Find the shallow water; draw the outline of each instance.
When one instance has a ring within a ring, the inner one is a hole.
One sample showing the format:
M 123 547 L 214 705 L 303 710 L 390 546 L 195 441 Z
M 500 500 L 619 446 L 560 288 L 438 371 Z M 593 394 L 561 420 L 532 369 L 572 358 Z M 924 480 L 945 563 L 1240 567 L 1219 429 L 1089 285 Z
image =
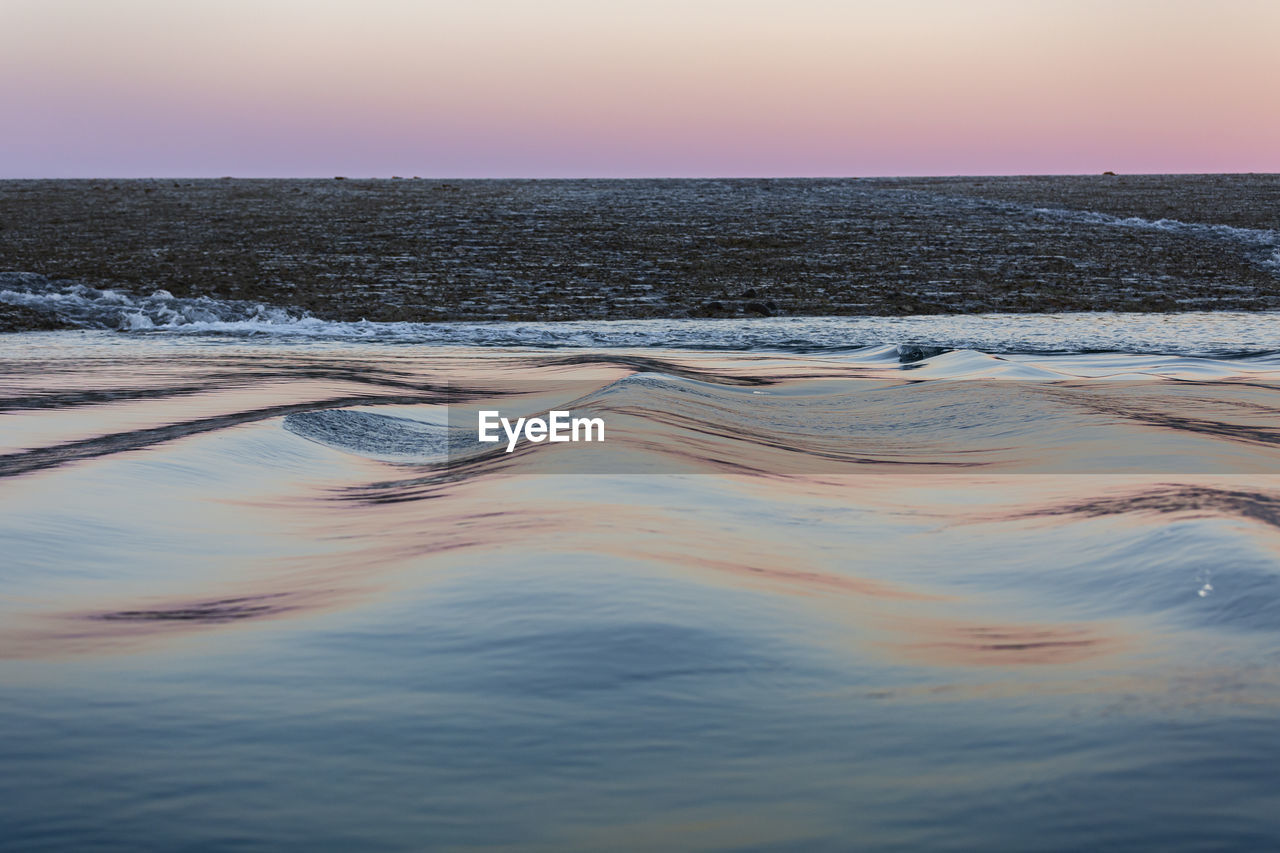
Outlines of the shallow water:
M 806 347 L 776 335 L 777 322 L 740 323 L 736 334 L 771 345 L 705 350 L 608 346 L 615 324 L 580 324 L 592 338 L 568 349 L 464 345 L 292 334 L 68 333 L 12 335 L 0 340 L 0 540 L 5 544 L 0 586 L 0 848 L 11 849 L 725 849 L 1263 849 L 1280 841 L 1275 765 L 1280 756 L 1280 372 L 1266 315 L 1229 316 L 1169 328 L 1067 318 L 913 319 L 912 335 L 866 340 L 881 321 L 808 321 Z M 601 414 L 611 430 L 604 445 L 526 445 L 509 454 L 456 439 L 483 405 L 527 413 L 564 405 Z M 985 352 L 965 348 L 977 333 L 1004 338 Z M 823 327 L 840 346 L 811 345 Z

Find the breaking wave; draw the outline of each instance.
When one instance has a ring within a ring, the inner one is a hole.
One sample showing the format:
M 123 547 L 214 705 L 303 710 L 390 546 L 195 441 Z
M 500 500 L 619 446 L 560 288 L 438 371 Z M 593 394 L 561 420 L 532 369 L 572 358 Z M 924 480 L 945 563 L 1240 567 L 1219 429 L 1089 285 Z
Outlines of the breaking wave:
M 240 300 L 226 300 L 209 297 L 176 297 L 162 288 L 147 295 L 134 294 L 124 290 L 97 288 L 74 281 L 52 280 L 39 274 L 23 272 L 0 272 L 0 303 L 21 306 L 39 311 L 70 325 L 86 328 L 125 331 L 180 330 L 213 330 L 221 326 L 230 330 L 251 326 L 288 326 L 309 318 L 305 311 Z
M 873 317 L 803 317 L 532 322 L 385 322 L 325 320 L 298 308 L 274 306 L 252 301 L 176 296 L 162 289 L 146 295 L 51 279 L 32 273 L 0 273 L 0 303 L 22 306 L 48 314 L 73 327 L 138 334 L 219 335 L 239 338 L 268 336 L 279 339 L 427 345 L 535 348 L 661 348 L 695 350 L 778 351 L 801 353 L 840 352 L 887 344 L 898 345 L 902 361 L 913 361 L 958 348 L 994 354 L 1116 352 L 1221 357 L 1255 356 L 1280 351 L 1280 315 L 1267 312 L 1194 312 L 1171 314 L 1087 312 L 1052 314 L 1004 314 Z

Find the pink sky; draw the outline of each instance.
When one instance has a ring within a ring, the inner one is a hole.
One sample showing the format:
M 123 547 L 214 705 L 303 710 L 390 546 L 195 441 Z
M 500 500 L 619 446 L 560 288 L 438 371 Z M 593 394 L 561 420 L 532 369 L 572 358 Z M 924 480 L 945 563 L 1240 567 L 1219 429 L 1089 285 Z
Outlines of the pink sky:
M 0 177 L 157 176 L 387 176 L 476 177 L 868 175 L 1280 171 L 1280 3 L 1275 0 L 903 0 L 880 2 L 821 0 L 473 0 L 447 3 L 404 0 L 0 0 Z

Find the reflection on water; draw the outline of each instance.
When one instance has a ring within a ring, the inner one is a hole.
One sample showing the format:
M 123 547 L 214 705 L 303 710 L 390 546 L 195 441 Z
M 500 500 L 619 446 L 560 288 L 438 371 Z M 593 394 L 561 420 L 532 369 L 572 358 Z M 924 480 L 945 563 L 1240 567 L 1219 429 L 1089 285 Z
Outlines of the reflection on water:
M 1204 847 L 1259 849 L 1280 840 L 1276 811 L 1280 518 L 1279 369 L 1269 362 L 1112 355 L 992 356 L 954 351 L 903 363 L 891 347 L 817 356 L 754 353 L 485 351 L 147 340 L 124 343 L 86 336 L 3 353 L 0 434 L 0 584 L 0 849 L 320 848 L 725 849 Z M 603 448 L 528 446 L 497 454 L 459 437 L 474 409 L 494 402 L 523 413 L 566 404 L 607 413 L 611 432 Z

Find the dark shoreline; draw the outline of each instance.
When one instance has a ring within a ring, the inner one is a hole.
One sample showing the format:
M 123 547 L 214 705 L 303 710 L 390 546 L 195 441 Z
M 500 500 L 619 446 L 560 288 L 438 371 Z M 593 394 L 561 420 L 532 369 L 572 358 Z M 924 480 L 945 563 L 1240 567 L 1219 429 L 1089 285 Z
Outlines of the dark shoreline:
M 1280 270 L 1266 263 L 1269 233 L 1280 230 L 1280 177 L 1273 175 L 968 178 L 570 181 L 304 180 L 0 180 L 0 267 L 106 287 L 297 306 L 325 319 L 394 321 L 623 319 L 661 317 L 897 315 L 988 312 L 1252 310 L 1280 309 Z M 1036 207 L 1249 229 L 1246 241 L 1208 228 L 1189 233 L 1092 221 L 1088 216 L 1045 214 Z M 39 326 L 41 319 L 20 311 L 0 315 L 4 327 Z

